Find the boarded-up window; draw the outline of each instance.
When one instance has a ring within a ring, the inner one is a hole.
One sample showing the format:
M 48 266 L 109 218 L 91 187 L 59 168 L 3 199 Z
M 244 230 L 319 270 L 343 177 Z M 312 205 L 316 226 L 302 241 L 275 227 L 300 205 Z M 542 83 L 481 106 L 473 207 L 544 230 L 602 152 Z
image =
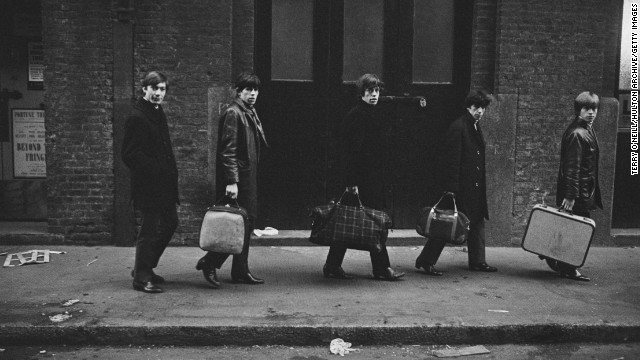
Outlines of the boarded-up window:
M 313 77 L 313 0 L 272 0 L 272 37 L 271 60 L 271 80 L 296 80 L 311 81 Z
M 344 44 L 343 67 L 343 81 L 355 81 L 361 75 L 365 73 L 375 73 L 382 77 L 383 51 L 384 11 L 384 0 L 349 0 L 344 2 Z
M 414 11 L 413 67 L 413 83 L 451 83 L 453 74 L 454 14 L 454 1 L 448 0 L 416 0 Z

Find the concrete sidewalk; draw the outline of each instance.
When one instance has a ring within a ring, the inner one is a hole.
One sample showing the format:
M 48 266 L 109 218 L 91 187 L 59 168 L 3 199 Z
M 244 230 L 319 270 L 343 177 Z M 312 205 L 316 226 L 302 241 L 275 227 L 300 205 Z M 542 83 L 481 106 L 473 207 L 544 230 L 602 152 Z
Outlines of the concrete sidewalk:
M 466 270 L 467 255 L 463 248 L 446 247 L 438 266 L 446 275 L 431 278 L 412 267 L 421 248 L 412 246 L 389 247 L 393 267 L 408 274 L 399 282 L 376 281 L 371 278 L 368 252 L 349 250 L 343 268 L 356 277 L 352 280 L 324 279 L 321 270 L 328 250 L 324 247 L 255 246 L 250 250 L 250 265 L 252 273 L 266 280 L 266 284 L 254 286 L 230 283 L 230 260 L 218 271 L 223 287 L 212 290 L 194 267 L 197 259 L 205 253 L 198 248 L 168 247 L 156 271 L 167 279 L 163 294 L 146 294 L 132 290 L 130 272 L 134 259 L 134 247 L 35 246 L 4 246 L 0 251 L 16 252 L 36 249 L 65 250 L 67 254 L 51 254 L 50 263 L 0 269 L 0 345 L 74 344 L 251 345 L 275 344 L 294 345 L 320 345 L 338 337 L 355 344 L 480 344 L 570 342 L 640 342 L 640 248 L 592 248 L 582 272 L 593 278 L 591 282 L 577 282 L 559 277 L 534 255 L 519 248 L 487 248 L 488 263 L 499 268 L 499 273 L 477 273 Z M 58 323 L 52 322 L 49 317 L 67 312 L 73 317 Z M 72 298 L 80 301 L 64 308 L 62 303 Z

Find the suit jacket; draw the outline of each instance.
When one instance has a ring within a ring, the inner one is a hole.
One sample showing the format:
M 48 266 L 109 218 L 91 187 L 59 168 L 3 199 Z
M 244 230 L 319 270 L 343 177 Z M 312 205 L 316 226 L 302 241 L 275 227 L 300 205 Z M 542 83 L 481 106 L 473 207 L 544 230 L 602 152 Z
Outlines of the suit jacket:
M 178 186 L 178 173 L 169 133 L 166 116 L 161 106 L 156 109 L 153 104 L 143 98 L 139 98 L 133 107 L 132 111 L 125 124 L 125 132 L 121 154 L 123 160 L 131 172 L 132 188 L 131 198 L 136 206 L 153 206 L 179 203 Z
M 445 190 L 455 193 L 458 207 L 473 222 L 477 222 L 483 219 L 489 219 L 486 192 L 485 153 L 485 141 L 478 121 L 477 129 L 473 126 L 476 121 L 467 110 L 465 114 L 453 121 L 448 128 L 445 139 L 443 178 Z
M 216 181 L 216 194 L 219 200 L 224 196 L 226 185 L 238 183 L 238 204 L 247 210 L 249 217 L 255 220 L 257 218 L 258 206 L 257 174 L 261 145 L 261 141 L 267 144 L 263 129 L 257 114 L 254 109 L 249 109 L 240 99 L 236 99 L 222 114 L 219 123 L 219 136 L 217 150 Z
M 561 159 L 558 174 L 556 198 L 556 202 L 559 207 L 564 199 L 575 199 L 574 208 L 578 211 L 585 211 L 603 207 L 598 179 L 599 149 L 597 138 L 593 127 L 589 128 L 585 120 L 576 117 L 563 134 L 561 145 Z

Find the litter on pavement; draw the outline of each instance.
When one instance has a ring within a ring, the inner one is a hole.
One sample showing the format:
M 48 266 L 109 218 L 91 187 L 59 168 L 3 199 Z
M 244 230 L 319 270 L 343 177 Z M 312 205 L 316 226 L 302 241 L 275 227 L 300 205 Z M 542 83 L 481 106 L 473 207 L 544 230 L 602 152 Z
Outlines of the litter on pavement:
M 347 354 L 351 351 L 360 351 L 357 349 L 353 349 L 351 348 L 352 344 L 344 341 L 344 340 L 340 338 L 335 338 L 337 339 L 332 340 L 330 344 L 330 352 L 335 355 L 345 356 L 343 355 Z
M 72 315 L 67 313 L 63 313 L 65 314 L 58 314 L 51 316 L 49 316 L 49 319 L 53 322 L 62 322 L 67 320 L 72 317 Z
M 434 356 L 442 358 L 447 357 L 456 357 L 469 355 L 484 354 L 490 353 L 490 351 L 481 345 L 473 346 L 461 348 L 455 349 L 457 348 L 452 348 L 434 351 L 433 354 Z
M 73 305 L 79 302 L 79 300 L 77 299 L 72 299 L 68 300 L 63 303 L 62 304 L 63 307 L 68 307 Z
M 48 263 L 50 260 L 50 254 L 63 254 L 67 253 L 63 251 L 41 250 L 31 250 L 23 252 L 7 254 L 3 267 L 12 267 L 25 265 L 32 264 L 39 264 Z
M 265 227 L 265 229 L 263 230 L 258 229 L 254 229 L 253 233 L 257 236 L 260 237 L 264 235 L 270 235 L 268 236 L 278 235 L 278 230 L 272 227 Z

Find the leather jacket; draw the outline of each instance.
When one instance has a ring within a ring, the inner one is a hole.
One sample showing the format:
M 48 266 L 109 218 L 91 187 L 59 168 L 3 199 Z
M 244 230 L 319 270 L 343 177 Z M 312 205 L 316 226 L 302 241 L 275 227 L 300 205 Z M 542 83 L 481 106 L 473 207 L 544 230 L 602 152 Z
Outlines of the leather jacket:
M 599 148 L 596 134 L 592 126 L 589 126 L 585 120 L 576 117 L 564 133 L 561 142 L 561 160 L 558 174 L 556 202 L 559 207 L 565 198 L 570 200 L 575 199 L 575 208 L 589 210 L 597 207 L 602 208 L 602 202 L 598 179 L 599 153 Z

